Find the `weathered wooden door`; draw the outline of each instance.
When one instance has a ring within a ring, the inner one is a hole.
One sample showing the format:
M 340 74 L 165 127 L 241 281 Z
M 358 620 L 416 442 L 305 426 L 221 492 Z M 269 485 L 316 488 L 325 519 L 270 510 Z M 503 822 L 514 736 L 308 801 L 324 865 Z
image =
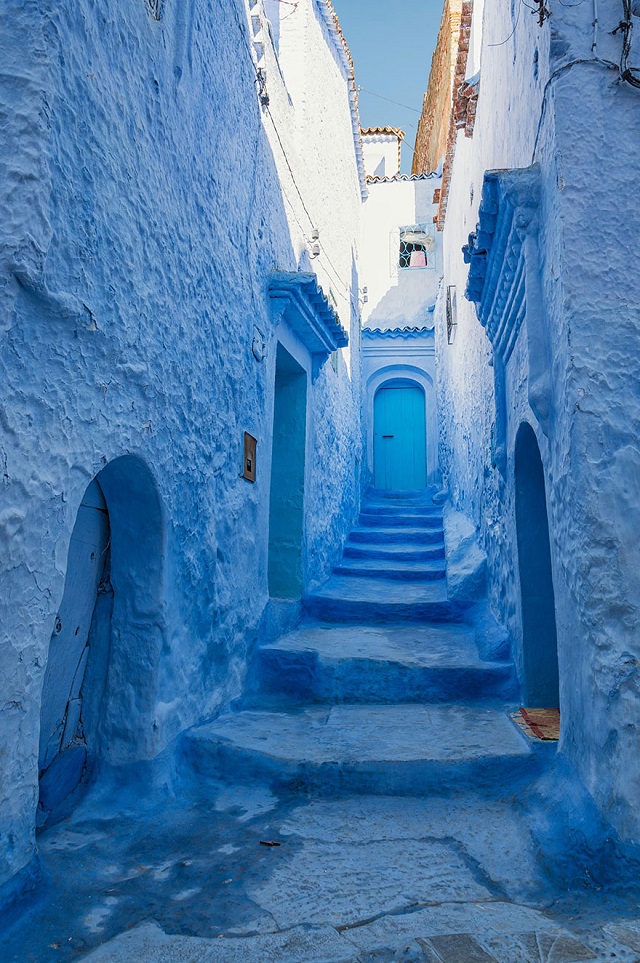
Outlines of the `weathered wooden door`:
M 391 490 L 414 490 L 426 487 L 426 428 L 425 395 L 420 387 L 401 383 L 382 387 L 376 394 L 374 402 L 374 484 L 376 488 Z

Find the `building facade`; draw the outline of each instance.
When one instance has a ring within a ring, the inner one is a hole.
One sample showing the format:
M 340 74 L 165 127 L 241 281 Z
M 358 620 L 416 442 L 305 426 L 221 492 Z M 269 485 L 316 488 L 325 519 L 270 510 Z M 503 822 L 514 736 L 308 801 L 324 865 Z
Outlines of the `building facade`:
M 436 352 L 441 433 L 440 464 L 454 506 L 472 519 L 487 557 L 492 609 L 510 632 L 525 702 L 561 708 L 561 750 L 568 755 L 603 812 L 624 839 L 640 838 L 640 770 L 637 751 L 638 681 L 637 507 L 638 503 L 637 360 L 640 355 L 640 315 L 629 258 L 640 223 L 640 213 L 632 198 L 635 164 L 628 161 L 640 134 L 640 101 L 632 38 L 637 21 L 629 3 L 612 4 L 595 14 L 589 5 L 535 4 L 535 17 L 517 3 L 487 2 L 462 4 L 457 70 L 447 114 L 450 128 L 437 221 L 444 238 L 444 288 L 437 310 Z M 596 172 L 606 170 L 605 186 Z
M 44 824 L 92 767 L 153 760 L 187 727 L 226 706 L 242 689 L 248 654 L 256 639 L 295 612 L 306 589 L 326 576 L 356 509 L 360 470 L 358 245 L 363 173 L 353 66 L 330 3 L 304 0 L 281 22 L 277 5 L 226 0 L 223 15 L 203 2 L 42 5 L 22 0 L 3 5 L 0 106 L 3 128 L 1 330 L 2 457 L 0 595 L 4 602 L 0 656 L 0 893 L 3 903 L 38 873 L 35 826 Z

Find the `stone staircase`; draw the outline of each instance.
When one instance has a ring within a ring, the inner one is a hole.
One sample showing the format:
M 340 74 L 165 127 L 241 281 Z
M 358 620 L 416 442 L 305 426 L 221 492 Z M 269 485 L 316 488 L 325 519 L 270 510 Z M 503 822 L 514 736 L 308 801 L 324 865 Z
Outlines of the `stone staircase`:
M 442 510 L 433 505 L 430 495 L 389 495 L 369 497 L 330 580 L 305 599 L 305 617 L 299 627 L 257 650 L 242 708 L 191 730 L 186 737 L 186 756 L 198 774 L 270 783 L 275 789 L 300 792 L 394 794 L 452 793 L 468 788 L 503 788 L 533 777 L 540 757 L 510 720 L 506 708 L 518 695 L 512 663 L 480 659 L 473 625 L 467 623 L 465 605 L 448 597 Z

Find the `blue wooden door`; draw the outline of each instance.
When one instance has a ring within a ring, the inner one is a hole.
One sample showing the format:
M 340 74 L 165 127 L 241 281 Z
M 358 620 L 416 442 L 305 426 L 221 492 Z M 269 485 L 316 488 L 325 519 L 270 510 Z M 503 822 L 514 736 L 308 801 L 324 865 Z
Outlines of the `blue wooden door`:
M 374 484 L 376 488 L 390 490 L 414 490 L 426 487 L 426 430 L 425 397 L 421 387 L 400 384 L 385 386 L 376 393 L 374 404 Z

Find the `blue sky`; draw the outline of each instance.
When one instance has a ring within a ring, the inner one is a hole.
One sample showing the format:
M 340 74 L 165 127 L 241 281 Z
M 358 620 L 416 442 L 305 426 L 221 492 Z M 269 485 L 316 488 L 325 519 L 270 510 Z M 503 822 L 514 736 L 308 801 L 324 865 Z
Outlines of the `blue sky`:
M 362 126 L 388 125 L 402 128 L 406 133 L 405 143 L 413 145 L 423 97 L 427 84 L 432 54 L 435 46 L 444 0 L 337 0 L 332 0 L 354 60 L 357 85 L 361 87 L 360 104 Z M 403 170 L 410 170 L 412 152 L 406 145 L 403 149 Z M 381 96 L 408 106 L 404 107 L 381 99 Z

